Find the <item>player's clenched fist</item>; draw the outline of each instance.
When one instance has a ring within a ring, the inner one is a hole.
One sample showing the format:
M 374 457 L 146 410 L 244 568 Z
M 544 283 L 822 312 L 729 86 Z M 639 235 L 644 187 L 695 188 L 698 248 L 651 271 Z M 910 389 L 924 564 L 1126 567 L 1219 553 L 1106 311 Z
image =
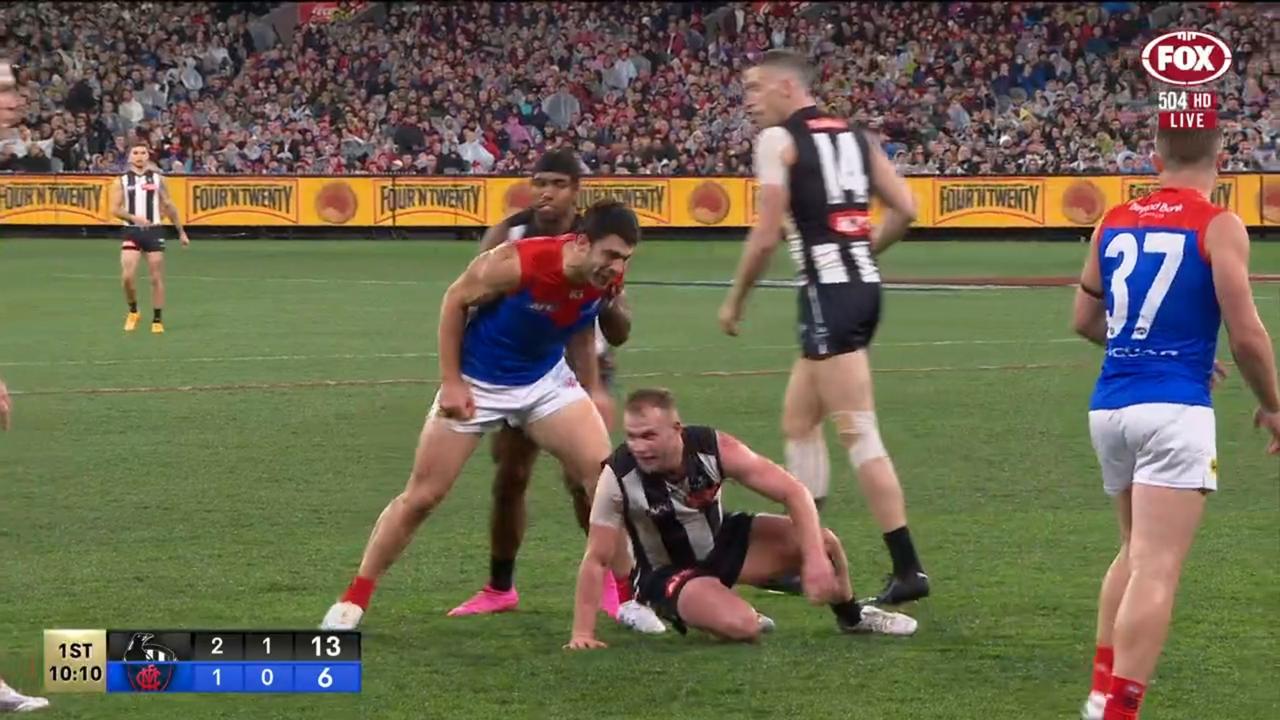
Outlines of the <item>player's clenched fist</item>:
M 22 104 L 22 99 L 16 88 L 16 79 L 12 66 L 9 62 L 0 61 L 0 127 L 11 127 L 17 124 L 20 115 Z
M 446 381 L 442 383 L 439 401 L 439 411 L 443 417 L 462 421 L 469 420 L 475 415 L 475 402 L 474 397 L 466 383 Z

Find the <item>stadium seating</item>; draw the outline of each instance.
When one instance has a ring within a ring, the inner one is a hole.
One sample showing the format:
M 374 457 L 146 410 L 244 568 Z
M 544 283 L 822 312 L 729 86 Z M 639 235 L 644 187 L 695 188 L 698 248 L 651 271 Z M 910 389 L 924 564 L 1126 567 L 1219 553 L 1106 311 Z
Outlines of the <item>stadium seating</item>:
M 19 137 L 0 140 L 0 171 L 113 171 L 122 168 L 127 144 L 139 138 L 150 145 L 167 173 L 313 173 L 518 174 L 527 170 L 540 150 L 567 142 L 580 150 L 586 170 L 594 174 L 749 175 L 753 128 L 744 112 L 739 71 L 769 47 L 787 47 L 810 54 L 820 71 L 818 94 L 827 105 L 879 128 L 886 151 L 905 174 L 1149 173 L 1154 101 L 1138 55 L 1144 40 L 1165 27 L 1205 27 L 1226 38 L 1235 51 L 1235 68 L 1218 84 L 1227 136 L 1226 170 L 1279 170 L 1280 77 L 1265 54 L 1272 24 L 1259 21 L 1268 8 L 1241 3 L 1173 4 L 1118 2 L 1081 6 L 1046 3 L 469 3 L 349 3 L 330 21 L 299 24 L 292 3 L 8 3 L 0 11 L 0 53 L 16 60 L 31 101 L 28 126 Z

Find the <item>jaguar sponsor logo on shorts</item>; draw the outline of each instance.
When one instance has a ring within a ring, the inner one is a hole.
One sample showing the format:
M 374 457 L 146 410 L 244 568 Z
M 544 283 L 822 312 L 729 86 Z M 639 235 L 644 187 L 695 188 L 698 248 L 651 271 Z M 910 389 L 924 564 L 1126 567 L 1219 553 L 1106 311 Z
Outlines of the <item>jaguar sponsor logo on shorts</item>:
M 390 223 L 420 225 L 484 225 L 486 206 L 486 186 L 483 180 L 421 179 L 375 180 L 375 224 Z
M 1045 183 L 1043 179 L 1028 180 L 992 180 L 974 181 L 952 180 L 934 180 L 935 226 L 955 224 L 965 218 L 978 218 L 988 222 L 992 215 L 1018 219 L 1036 225 L 1045 225 Z
M 105 219 L 107 200 L 107 180 L 99 179 L 76 180 L 20 179 L 6 179 L 0 186 L 0 219 L 12 222 L 30 222 L 34 223 L 55 222 L 50 216 L 57 216 L 61 219 L 74 219 L 85 222 L 96 222 Z
M 670 184 L 668 180 L 606 181 L 592 181 L 584 180 L 578 194 L 577 203 L 580 210 L 584 210 L 597 201 L 605 199 L 612 199 L 620 201 L 632 209 L 641 220 L 656 225 L 671 225 Z
M 1209 199 L 1217 206 L 1236 211 L 1237 181 L 1235 177 L 1220 177 Z M 1135 200 L 1147 195 L 1159 189 L 1159 182 L 1153 178 L 1125 178 L 1122 183 L 1122 194 L 1125 201 Z
M 220 218 L 231 223 L 248 222 L 255 216 L 298 223 L 297 179 L 266 180 L 194 179 L 187 183 L 188 222 L 207 222 L 214 218 Z

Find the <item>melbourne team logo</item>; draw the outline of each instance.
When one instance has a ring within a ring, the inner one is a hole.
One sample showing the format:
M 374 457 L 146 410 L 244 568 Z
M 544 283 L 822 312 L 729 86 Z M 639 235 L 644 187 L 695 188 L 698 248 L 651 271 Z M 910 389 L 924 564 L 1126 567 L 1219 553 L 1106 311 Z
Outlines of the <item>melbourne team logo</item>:
M 176 666 L 171 664 L 179 660 L 177 653 L 169 647 L 154 641 L 155 635 L 151 633 L 141 632 L 133 634 L 121 660 L 131 664 L 124 666 L 128 680 L 133 690 L 141 692 L 163 692 L 168 688 L 172 680 Z
M 1171 85 L 1186 87 L 1206 84 L 1218 79 L 1228 71 L 1232 61 L 1232 52 L 1225 42 L 1215 36 L 1205 32 L 1192 30 L 1166 33 L 1153 39 L 1143 48 L 1141 56 L 1143 67 L 1152 78 Z

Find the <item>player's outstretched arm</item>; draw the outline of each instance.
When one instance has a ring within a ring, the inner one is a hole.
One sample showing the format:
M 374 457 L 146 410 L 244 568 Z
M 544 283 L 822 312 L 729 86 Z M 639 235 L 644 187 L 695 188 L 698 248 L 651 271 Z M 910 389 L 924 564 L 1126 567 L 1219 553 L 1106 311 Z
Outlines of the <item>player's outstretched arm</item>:
M 586 550 L 580 565 L 575 593 L 573 626 L 570 641 L 564 649 L 590 649 L 607 647 L 595 638 L 594 633 L 603 582 L 617 547 L 623 522 L 623 498 L 613 469 L 606 465 L 601 473 L 591 511 Z
M 1081 275 L 1074 301 L 1072 328 L 1076 333 L 1098 345 L 1106 346 L 1106 326 L 1104 296 L 1101 286 L 1101 279 L 1098 253 L 1100 225 L 1094 231 Z
M 873 192 L 880 199 L 884 206 L 882 221 L 872 230 L 870 238 L 872 255 L 878 255 L 900 240 L 917 217 L 917 206 L 915 197 L 905 179 L 898 172 L 883 150 L 877 137 L 868 132 L 864 134 L 871 156 L 868 164 Z
M 1221 212 L 1206 227 L 1205 247 L 1210 259 L 1216 295 L 1229 336 L 1230 349 L 1243 377 L 1259 402 L 1257 424 L 1266 426 L 1273 436 L 1267 451 L 1274 453 L 1280 452 L 1280 389 L 1278 385 L 1275 355 L 1270 337 L 1258 313 L 1249 279 L 1249 239 L 1247 229 L 1239 217 L 1231 212 Z
M 159 179 L 159 194 L 161 203 L 161 207 L 164 213 L 177 230 L 181 242 L 184 246 L 189 245 L 189 239 L 181 220 L 180 214 L 168 191 L 167 182 L 162 176 L 156 175 Z
M 462 383 L 460 364 L 462 337 L 468 309 L 497 298 L 517 288 L 521 279 L 520 255 L 514 246 L 505 244 L 474 258 L 465 271 L 449 286 L 442 298 L 438 331 L 439 353 L 439 367 L 443 383 Z
M 723 330 L 730 335 L 737 335 L 737 326 L 742 317 L 748 295 L 767 267 L 770 258 L 782 238 L 784 217 L 789 203 L 789 168 L 795 161 L 794 140 L 785 128 L 775 126 L 766 129 L 759 134 L 755 154 L 755 165 L 759 189 L 757 205 L 758 218 L 748 235 L 733 284 L 720 310 L 719 319 Z
M 803 559 L 805 593 L 812 600 L 820 600 L 836 596 L 838 589 L 833 567 L 827 555 L 818 513 L 812 494 L 800 481 L 771 460 L 754 452 L 746 445 L 729 434 L 716 432 L 724 474 L 757 493 L 785 506 L 789 518 L 795 526 Z

